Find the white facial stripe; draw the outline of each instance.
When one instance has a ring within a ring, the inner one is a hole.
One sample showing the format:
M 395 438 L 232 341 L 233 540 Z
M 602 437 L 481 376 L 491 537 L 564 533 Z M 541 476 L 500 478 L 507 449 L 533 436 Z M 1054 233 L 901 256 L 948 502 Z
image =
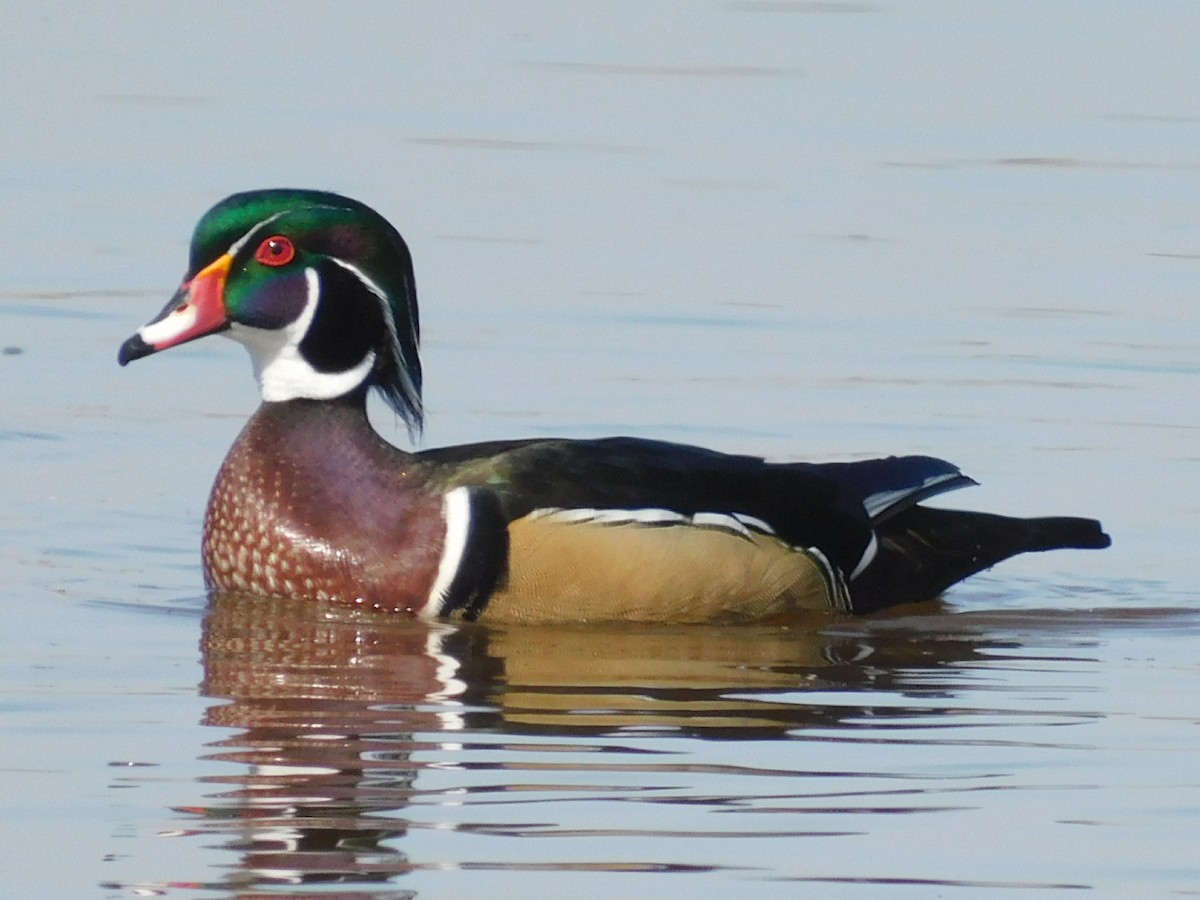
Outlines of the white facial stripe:
M 199 314 L 191 302 L 183 304 L 158 321 L 148 324 L 138 329 L 138 335 L 147 343 L 154 346 L 173 340 L 193 327 Z M 227 252 L 230 257 L 234 257 L 261 228 L 283 215 L 282 211 L 259 222 L 230 246 Z
M 320 299 L 320 281 L 319 276 L 315 269 L 308 267 L 304 272 L 306 281 L 307 295 L 305 305 L 299 316 L 283 330 L 296 338 L 295 342 L 297 345 L 306 333 L 312 322 Z
M 391 342 L 397 357 L 403 364 L 399 367 L 403 373 L 407 368 L 407 361 L 404 357 L 396 332 L 394 318 L 385 291 L 368 275 L 360 268 L 342 259 L 330 256 L 330 261 L 350 272 L 363 283 L 366 288 L 377 297 L 381 305 L 384 320 L 387 325 Z
M 337 257 L 329 256 L 330 260 L 353 274 L 373 293 L 386 305 L 387 301 L 386 294 L 379 285 L 358 267 L 348 262 Z
M 373 293 L 378 297 L 384 309 L 385 317 L 390 331 L 395 342 L 398 355 L 403 359 L 395 329 L 395 323 L 391 311 L 386 292 L 360 268 L 351 263 L 331 255 L 330 260 L 354 274 Z M 409 338 L 414 345 L 420 342 L 415 331 L 410 331 Z M 412 323 L 410 318 L 410 329 Z
M 384 320 L 388 329 L 391 347 L 399 363 L 398 368 L 400 376 L 404 383 L 404 394 L 414 397 L 417 393 L 408 373 L 411 361 L 406 358 L 396 330 L 395 319 L 385 291 L 368 275 L 359 267 L 342 259 L 330 256 L 330 260 L 356 276 L 380 301 Z M 419 345 L 419 337 L 416 333 L 411 317 L 409 317 L 410 343 L 414 346 Z
M 281 329 L 260 329 L 234 323 L 227 334 L 245 345 L 250 353 L 263 399 L 272 403 L 296 399 L 329 399 L 343 395 L 363 383 L 373 369 L 376 353 L 370 350 L 358 364 L 347 370 L 333 373 L 319 372 L 300 353 L 299 346 L 313 321 L 320 298 L 320 281 L 317 272 L 311 267 L 306 269 L 307 299 L 301 314 L 291 323 Z
M 164 342 L 172 340 L 181 334 L 185 333 L 195 325 L 197 314 L 195 307 L 189 303 L 174 310 L 161 320 L 145 325 L 138 329 L 138 335 L 148 344 L 156 346 Z
M 445 494 L 443 500 L 443 514 L 446 521 L 446 534 L 437 574 L 426 603 L 418 612 L 419 618 L 430 619 L 438 617 L 463 560 L 471 525 L 470 493 L 466 487 L 458 487 Z
M 227 252 L 233 258 L 261 228 L 277 219 L 284 214 L 284 211 L 280 211 L 259 222 L 250 229 L 240 238 L 231 245 Z

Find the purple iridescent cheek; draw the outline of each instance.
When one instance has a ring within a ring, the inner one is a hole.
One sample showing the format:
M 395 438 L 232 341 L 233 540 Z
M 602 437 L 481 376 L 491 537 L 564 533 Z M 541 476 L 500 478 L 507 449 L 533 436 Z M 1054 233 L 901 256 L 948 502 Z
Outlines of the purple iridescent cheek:
M 285 274 L 277 273 L 248 288 L 230 307 L 231 317 L 240 324 L 261 329 L 281 329 L 297 319 L 307 304 L 309 289 L 308 280 L 302 270 Z

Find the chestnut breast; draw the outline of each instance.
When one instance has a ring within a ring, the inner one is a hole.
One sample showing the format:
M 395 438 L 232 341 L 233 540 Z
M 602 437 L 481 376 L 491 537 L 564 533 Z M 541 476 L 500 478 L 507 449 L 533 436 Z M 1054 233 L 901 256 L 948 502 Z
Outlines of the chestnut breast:
M 211 494 L 205 519 L 202 555 L 206 581 L 210 588 L 342 602 L 390 612 L 416 614 L 426 603 L 437 572 L 446 534 L 440 495 L 424 488 L 410 470 L 408 455 L 384 442 L 371 428 L 363 408 L 353 403 L 284 402 L 263 404 L 246 425 L 222 465 Z

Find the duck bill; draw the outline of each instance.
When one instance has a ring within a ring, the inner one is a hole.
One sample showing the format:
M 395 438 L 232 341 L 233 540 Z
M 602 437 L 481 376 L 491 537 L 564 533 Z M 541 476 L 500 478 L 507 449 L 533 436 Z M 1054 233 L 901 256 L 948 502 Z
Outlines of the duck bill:
M 121 346 L 117 360 L 123 366 L 131 361 L 204 336 L 226 330 L 230 327 L 225 301 L 225 285 L 232 263 L 232 256 L 225 254 L 182 285 L 159 315 L 143 326 Z

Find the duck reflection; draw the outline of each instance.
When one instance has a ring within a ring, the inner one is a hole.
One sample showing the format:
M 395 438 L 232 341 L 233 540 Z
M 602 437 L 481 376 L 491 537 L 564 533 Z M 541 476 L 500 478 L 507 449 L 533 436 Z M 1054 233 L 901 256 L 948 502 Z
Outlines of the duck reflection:
M 529 626 L 509 627 L 382 620 L 353 610 L 230 594 L 213 596 L 203 628 L 204 694 L 217 701 L 207 711 L 204 723 L 236 731 L 210 745 L 210 759 L 240 764 L 238 770 L 206 779 L 219 788 L 206 808 L 191 811 L 207 821 L 203 828 L 231 836 L 227 846 L 239 855 L 238 884 L 388 881 L 416 867 L 403 850 L 413 829 L 446 829 L 446 822 L 431 822 L 430 806 L 470 804 L 471 796 L 523 790 L 529 777 L 491 777 L 485 785 L 467 773 L 552 770 L 553 765 L 528 761 L 532 741 L 538 755 L 557 748 L 580 753 L 615 748 L 580 743 L 580 736 L 623 740 L 629 753 L 647 737 L 770 739 L 840 723 L 869 709 L 872 690 L 904 693 L 907 679 L 924 688 L 919 673 L 976 657 L 984 649 L 977 633 L 933 640 L 894 620 L 844 622 L 822 617 L 762 627 Z M 864 706 L 803 702 L 803 693 L 858 690 Z M 872 716 L 908 714 L 893 701 L 871 711 Z

